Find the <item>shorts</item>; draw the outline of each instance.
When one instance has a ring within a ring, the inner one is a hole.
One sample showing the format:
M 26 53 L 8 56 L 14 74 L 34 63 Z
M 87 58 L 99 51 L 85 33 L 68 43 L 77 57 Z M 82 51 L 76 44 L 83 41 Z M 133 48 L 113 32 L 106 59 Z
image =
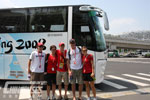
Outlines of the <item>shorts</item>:
M 84 73 L 83 76 L 83 81 L 94 81 L 92 77 L 91 78 L 91 73 Z
M 31 76 L 30 81 L 44 81 L 44 73 L 41 73 L 31 72 Z
M 72 73 L 72 78 L 70 80 L 71 84 L 76 84 L 76 79 L 78 84 L 83 84 L 83 80 L 82 69 L 76 70 L 71 69 Z
M 46 76 L 47 85 L 49 85 L 49 86 L 53 84 L 56 84 L 56 73 L 48 73 Z
M 57 71 L 57 79 L 56 77 L 57 81 L 57 85 L 61 85 L 62 81 L 62 77 L 64 81 L 64 85 L 68 85 L 69 84 L 68 79 L 68 72 L 61 72 Z

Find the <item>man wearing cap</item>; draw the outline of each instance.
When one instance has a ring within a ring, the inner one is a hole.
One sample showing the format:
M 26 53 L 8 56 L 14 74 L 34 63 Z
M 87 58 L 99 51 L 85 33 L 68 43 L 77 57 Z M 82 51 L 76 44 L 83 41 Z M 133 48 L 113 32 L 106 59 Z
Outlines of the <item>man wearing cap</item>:
M 43 45 L 42 43 L 38 43 L 37 46 L 37 50 L 33 51 L 30 56 L 28 64 L 28 74 L 31 76 L 30 81 L 33 82 L 39 82 L 44 81 L 44 70 L 45 60 L 45 56 L 46 54 L 42 51 L 43 49 Z M 39 86 L 38 89 L 39 89 L 38 100 L 41 100 L 42 96 L 41 93 L 40 84 L 37 86 Z M 31 85 L 31 96 L 30 100 L 33 100 L 33 96 L 32 98 L 33 93 L 32 92 L 33 92 L 33 88 L 34 84 Z
M 61 90 L 62 86 L 61 87 L 62 83 L 62 78 L 64 81 L 65 93 L 64 98 L 65 100 L 68 99 L 67 93 L 68 87 L 68 82 L 69 84 L 68 79 L 68 73 L 67 62 L 66 58 L 67 50 L 63 49 L 65 48 L 65 44 L 62 42 L 60 42 L 59 45 L 60 50 L 57 50 L 58 65 L 57 70 L 57 83 L 59 91 L 59 95 L 58 100 L 61 100 L 62 98 Z
M 76 83 L 76 79 L 77 81 L 77 82 L 79 85 L 78 89 L 79 91 L 79 100 L 82 100 L 82 96 L 81 98 L 82 94 L 83 83 L 82 74 L 82 66 L 81 53 L 81 49 L 78 47 L 76 47 L 76 43 L 74 39 L 72 39 L 68 42 L 70 42 L 71 49 L 68 51 L 67 56 L 68 61 L 67 62 L 68 70 L 70 78 L 70 83 L 71 81 L 72 86 L 73 100 L 76 100 L 75 89 L 76 89 L 75 85 Z

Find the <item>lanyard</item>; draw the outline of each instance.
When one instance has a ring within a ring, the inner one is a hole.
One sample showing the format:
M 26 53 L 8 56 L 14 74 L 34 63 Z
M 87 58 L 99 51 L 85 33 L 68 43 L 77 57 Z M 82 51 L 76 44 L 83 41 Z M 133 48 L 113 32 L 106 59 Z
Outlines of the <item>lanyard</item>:
M 61 52 L 60 53 L 60 62 L 64 62 L 65 56 L 65 51 Z
M 51 60 L 52 64 L 52 68 L 55 67 L 55 62 L 56 58 L 55 57 L 57 56 L 53 56 L 51 53 L 51 58 L 52 62 Z
M 75 48 L 75 53 L 73 53 L 73 49 L 72 48 L 72 52 L 74 56 L 74 60 L 73 63 L 76 64 L 76 50 Z
M 74 57 L 76 61 L 76 50 L 75 48 L 75 53 L 73 53 L 73 49 L 72 48 L 72 52 L 74 56 Z
M 38 55 L 40 63 L 39 69 L 40 67 L 41 69 L 41 64 L 42 56 L 42 52 L 40 57 L 39 53 L 38 51 Z
M 88 53 L 84 59 L 83 64 L 84 65 L 86 60 L 88 56 Z
M 83 63 L 83 67 L 88 56 L 88 53 L 84 59 Z M 85 74 L 86 71 L 85 67 L 83 71 L 84 71 Z

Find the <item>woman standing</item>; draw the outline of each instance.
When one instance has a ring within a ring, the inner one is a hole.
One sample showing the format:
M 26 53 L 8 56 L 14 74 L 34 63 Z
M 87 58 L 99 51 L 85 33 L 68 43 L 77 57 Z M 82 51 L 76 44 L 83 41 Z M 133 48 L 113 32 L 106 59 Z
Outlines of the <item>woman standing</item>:
M 94 99 L 92 100 L 97 100 L 96 97 L 96 90 L 94 84 L 94 75 L 95 77 L 94 69 L 93 56 L 92 55 L 87 53 L 87 49 L 84 45 L 82 48 L 82 52 L 83 56 L 82 56 L 83 70 L 83 80 L 86 87 L 86 91 L 88 98 L 87 100 L 90 100 L 90 90 L 89 85 L 91 87 L 94 97 Z
M 47 97 L 48 95 L 47 100 L 50 100 L 50 87 L 52 84 L 52 100 L 56 99 L 55 96 L 56 82 L 56 76 L 57 62 L 56 50 L 56 46 L 55 45 L 51 45 L 53 46 L 50 46 L 50 51 L 52 52 L 48 55 L 46 55 L 50 57 L 48 57 L 47 72 Z

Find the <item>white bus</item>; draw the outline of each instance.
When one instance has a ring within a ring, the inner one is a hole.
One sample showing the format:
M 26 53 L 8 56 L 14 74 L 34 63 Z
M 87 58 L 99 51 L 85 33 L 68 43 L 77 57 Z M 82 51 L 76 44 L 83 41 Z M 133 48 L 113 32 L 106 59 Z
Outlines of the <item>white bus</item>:
M 99 8 L 93 7 L 89 5 L 70 5 L 68 6 L 61 6 L 39 7 L 18 8 L 6 9 L 0 9 L 0 79 L 24 80 L 27 80 L 27 65 L 30 53 L 36 49 L 37 42 L 42 42 L 44 45 L 44 52 L 48 53 L 50 52 L 49 47 L 53 44 L 57 46 L 60 42 L 64 42 L 66 45 L 66 49 L 70 48 L 69 47 L 69 41 L 72 37 L 76 40 L 77 46 L 81 46 L 85 45 L 94 56 L 95 63 L 96 81 L 95 83 L 99 83 L 103 80 L 106 63 L 106 54 L 105 52 L 106 48 L 106 44 L 100 24 L 99 18 L 104 18 L 104 26 L 107 31 L 109 28 L 107 17 L 105 12 Z

